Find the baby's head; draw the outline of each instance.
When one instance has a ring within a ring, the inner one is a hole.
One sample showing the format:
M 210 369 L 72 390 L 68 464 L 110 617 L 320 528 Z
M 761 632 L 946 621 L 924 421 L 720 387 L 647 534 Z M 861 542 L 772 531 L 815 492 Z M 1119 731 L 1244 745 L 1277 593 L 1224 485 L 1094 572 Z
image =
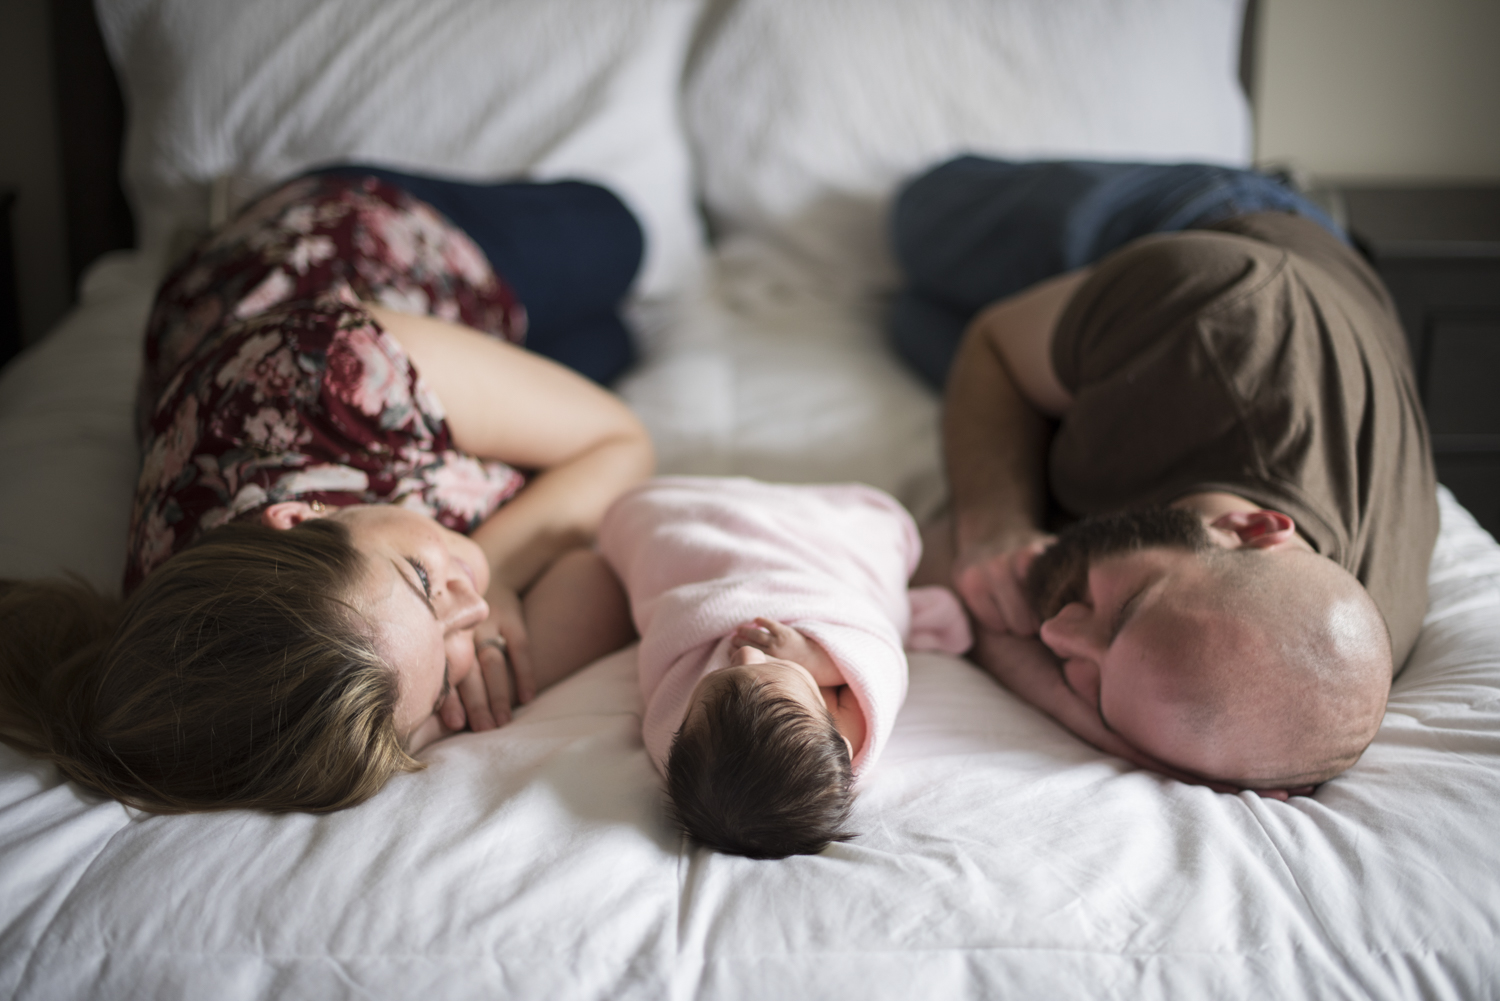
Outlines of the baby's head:
M 845 828 L 853 800 L 851 750 L 823 703 L 817 684 L 805 669 L 789 661 L 760 658 L 748 648 L 737 652 L 735 665 L 705 677 L 693 693 L 684 722 L 675 737 L 667 762 L 668 789 L 678 823 L 695 840 L 717 850 L 762 859 L 817 853 L 831 843 L 855 836 Z

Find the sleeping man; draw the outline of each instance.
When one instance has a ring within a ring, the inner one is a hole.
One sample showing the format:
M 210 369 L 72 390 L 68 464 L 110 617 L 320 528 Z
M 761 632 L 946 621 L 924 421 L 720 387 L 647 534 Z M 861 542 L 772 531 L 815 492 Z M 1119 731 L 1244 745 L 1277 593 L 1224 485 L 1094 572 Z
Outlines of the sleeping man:
M 834 840 L 846 840 L 854 780 L 873 766 L 888 738 L 907 689 L 906 646 L 964 652 L 971 636 L 959 603 L 947 588 L 907 589 L 922 548 L 916 526 L 894 498 L 866 485 L 792 486 L 737 479 L 664 476 L 623 496 L 609 509 L 599 531 L 599 549 L 625 585 L 641 642 L 637 660 L 645 705 L 643 736 L 647 751 L 665 775 L 674 814 L 687 834 L 710 847 L 759 859 L 817 853 Z
M 975 657 L 1005 685 L 1098 748 L 1182 780 L 1279 797 L 1306 792 L 1354 764 L 1380 726 L 1391 679 L 1415 644 L 1427 604 L 1426 577 L 1438 523 L 1431 448 L 1405 344 L 1388 292 L 1319 210 L 1268 177 L 1220 168 L 1080 163 L 1012 164 L 967 157 L 938 167 L 902 193 L 895 220 L 896 247 L 911 283 L 892 316 L 897 345 L 920 371 L 945 383 L 945 456 L 952 495 L 951 576 L 978 626 Z M 1056 536 L 1044 528 L 1073 519 Z

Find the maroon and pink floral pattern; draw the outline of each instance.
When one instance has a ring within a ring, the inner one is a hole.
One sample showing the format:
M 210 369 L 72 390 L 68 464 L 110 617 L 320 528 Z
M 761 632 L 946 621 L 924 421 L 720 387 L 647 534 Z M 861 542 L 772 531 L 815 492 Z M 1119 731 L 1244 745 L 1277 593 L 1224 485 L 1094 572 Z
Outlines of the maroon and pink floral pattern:
M 361 302 L 439 316 L 518 343 L 524 334 L 525 312 L 470 239 L 423 202 L 370 177 L 324 176 L 297 179 L 265 196 L 197 247 L 161 286 L 147 332 L 145 365 L 138 402 L 143 458 L 131 523 L 125 586 L 130 591 L 154 567 L 208 530 L 286 500 L 323 501 L 330 506 L 392 502 L 425 513 L 454 530 L 469 532 L 523 485 L 523 475 L 502 463 L 477 459 L 455 448 L 439 401 L 428 391 L 399 343 L 385 333 Z

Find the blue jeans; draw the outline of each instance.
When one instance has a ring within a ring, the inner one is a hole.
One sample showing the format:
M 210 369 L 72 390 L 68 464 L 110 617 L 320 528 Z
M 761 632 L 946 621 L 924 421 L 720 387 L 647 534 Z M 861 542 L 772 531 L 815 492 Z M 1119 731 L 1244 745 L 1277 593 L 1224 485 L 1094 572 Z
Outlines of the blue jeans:
M 408 174 L 366 165 L 337 165 L 312 172 L 376 177 L 429 204 L 466 233 L 483 251 L 497 275 L 511 286 L 528 313 L 526 348 L 566 365 L 600 383 L 608 383 L 624 371 L 636 357 L 633 339 L 617 313 L 641 263 L 645 242 L 638 222 L 619 198 L 603 187 L 578 181 L 479 184 Z
M 897 352 L 933 385 L 941 388 L 967 323 L 982 307 L 1048 278 L 1092 263 L 1143 235 L 1204 227 L 1240 215 L 1273 210 L 1306 215 L 1346 242 L 1347 238 L 1319 208 L 1275 179 L 1252 171 L 1203 165 L 1158 165 L 1073 161 L 1018 163 L 966 156 L 947 162 L 911 182 L 897 197 L 892 220 L 894 251 L 907 279 L 907 287 L 892 303 L 889 328 Z

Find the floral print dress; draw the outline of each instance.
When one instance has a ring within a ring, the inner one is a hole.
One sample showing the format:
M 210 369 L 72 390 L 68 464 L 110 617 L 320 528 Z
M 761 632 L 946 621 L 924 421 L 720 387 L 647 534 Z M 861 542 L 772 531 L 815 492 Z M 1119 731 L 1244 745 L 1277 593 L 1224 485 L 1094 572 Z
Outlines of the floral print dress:
M 456 531 L 469 532 L 524 485 L 523 474 L 500 462 L 481 460 L 454 447 L 441 403 L 426 387 L 400 344 L 383 331 L 361 302 L 452 320 L 519 344 L 525 332 L 525 311 L 470 238 L 424 203 L 373 177 L 325 175 L 296 179 L 265 196 L 198 246 L 161 286 L 148 326 L 137 414 L 143 458 L 131 520 L 125 583 L 127 593 L 160 563 L 215 526 L 255 515 L 276 502 L 298 500 L 330 504 L 392 503 L 423 512 Z

